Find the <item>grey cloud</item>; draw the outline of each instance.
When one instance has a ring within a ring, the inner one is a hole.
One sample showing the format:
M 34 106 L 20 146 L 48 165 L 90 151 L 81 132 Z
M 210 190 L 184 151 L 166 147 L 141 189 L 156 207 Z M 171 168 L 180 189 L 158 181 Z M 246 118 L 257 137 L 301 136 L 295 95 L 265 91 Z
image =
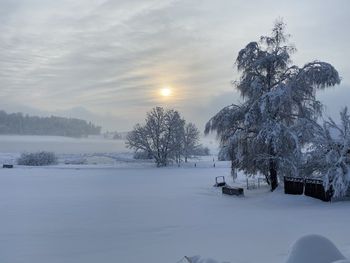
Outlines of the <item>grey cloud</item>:
M 349 38 L 345 33 L 350 20 L 347 12 L 350 6 L 349 1 L 307 1 L 236 1 L 226 0 L 220 1 L 200 0 L 184 1 L 130 0 L 114 1 L 98 0 L 56 1 L 34 0 L 0 1 L 0 8 L 7 15 L 1 16 L 0 34 L 0 99 L 8 101 L 14 105 L 21 105 L 51 112 L 68 110 L 72 108 L 82 107 L 97 115 L 114 116 L 129 122 L 115 123 L 116 128 L 130 129 L 131 124 L 143 120 L 145 111 L 156 105 L 175 107 L 183 111 L 184 115 L 199 121 L 201 126 L 222 106 L 238 100 L 238 94 L 233 92 L 230 82 L 238 77 L 233 68 L 234 59 L 238 51 L 249 41 L 258 39 L 260 35 L 268 33 L 274 19 L 280 16 L 284 17 L 299 51 L 295 56 L 296 63 L 301 64 L 316 58 L 333 63 L 339 69 L 344 84 L 349 83 L 350 69 L 346 58 L 350 55 L 347 45 Z M 172 86 L 176 95 L 172 100 L 163 101 L 155 94 L 164 85 Z M 349 100 L 350 96 L 345 92 L 340 95 Z M 325 97 L 324 103 L 334 103 Z M 111 117 L 111 123 L 117 119 Z

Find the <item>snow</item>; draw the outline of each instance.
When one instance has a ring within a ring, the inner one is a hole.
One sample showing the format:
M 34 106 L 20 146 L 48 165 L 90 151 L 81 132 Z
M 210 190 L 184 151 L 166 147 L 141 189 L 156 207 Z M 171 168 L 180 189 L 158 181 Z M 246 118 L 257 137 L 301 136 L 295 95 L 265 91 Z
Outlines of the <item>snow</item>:
M 246 187 L 246 178 L 241 172 L 233 184 L 230 172 L 230 162 L 218 162 L 216 157 L 209 156 L 183 163 L 178 167 L 156 168 L 152 161 L 134 160 L 132 152 L 126 150 L 123 141 L 114 141 L 97 138 L 78 139 L 48 136 L 0 136 L 0 145 L 3 151 L 0 155 L 0 163 L 14 163 L 22 151 L 55 149 L 59 160 L 58 165 L 42 167 L 28 167 L 15 165 L 14 169 L 0 169 L 0 262 L 11 263 L 72 262 L 76 263 L 109 262 L 147 263 L 184 262 L 186 255 L 193 263 L 252 262 L 285 262 L 298 255 L 289 251 L 289 246 L 302 236 L 316 233 L 331 239 L 346 257 L 350 258 L 348 218 L 350 206 L 348 202 L 325 203 L 308 197 L 284 195 L 282 189 L 271 193 L 266 185 L 253 190 L 245 190 L 245 197 L 222 196 L 220 188 L 213 187 L 215 176 L 224 175 L 229 184 Z M 213 152 L 217 152 L 217 144 L 212 137 L 201 142 Z
M 93 136 L 86 138 L 75 138 L 56 136 L 35 136 L 27 135 L 29 136 L 17 135 L 0 135 L 0 148 L 2 152 L 9 153 L 14 153 L 16 154 L 24 152 L 51 151 L 57 154 L 74 154 L 102 152 L 105 153 L 127 151 L 124 140 L 115 140 L 105 139 L 101 136 Z
M 138 167 L 141 165 L 149 166 L 149 161 L 142 161 L 133 159 L 133 151 L 126 148 L 124 140 L 114 140 L 106 139 L 101 136 L 91 136 L 87 138 L 74 138 L 55 136 L 30 136 L 8 135 L 0 135 L 0 163 L 15 164 L 21 153 L 26 152 L 51 151 L 55 153 L 58 158 L 58 163 L 61 164 L 78 165 L 82 164 L 91 165 L 101 165 L 115 167 L 128 167 L 132 164 Z M 209 147 L 211 154 L 216 155 L 218 152 L 218 146 L 215 137 L 207 136 L 201 138 L 201 144 L 205 147 Z
M 215 260 L 210 258 L 202 258 L 199 256 L 192 256 L 194 257 L 189 257 L 190 262 L 193 263 L 220 263 Z
M 340 260 L 344 260 L 345 258 L 333 243 L 328 239 L 319 235 L 307 235 L 297 240 L 293 246 L 288 257 L 287 263 L 308 263 L 312 262 L 323 263 L 329 263 Z
M 245 190 L 245 197 L 223 196 L 220 188 L 212 188 L 215 176 L 224 175 L 231 185 L 229 162 L 219 162 L 214 169 L 212 160 L 197 162 L 197 167 L 193 167 L 193 162 L 184 167 L 155 168 L 151 166 L 141 165 L 135 168 L 133 163 L 120 167 L 97 165 L 62 165 L 51 167 L 38 167 L 32 168 L 16 166 L 12 169 L 0 169 L 0 261 L 4 263 L 43 263 L 70 262 L 79 263 L 106 262 L 151 263 L 177 262 L 185 256 L 201 255 L 204 263 L 206 258 L 212 258 L 219 262 L 261 262 L 278 263 L 287 261 L 289 245 L 302 236 L 315 233 L 325 236 L 332 240 L 346 257 L 350 259 L 350 249 L 348 219 L 350 202 L 325 203 L 308 197 L 284 195 L 281 188 L 271 194 L 267 186 L 252 190 Z M 244 186 L 245 178 L 239 173 L 237 184 Z

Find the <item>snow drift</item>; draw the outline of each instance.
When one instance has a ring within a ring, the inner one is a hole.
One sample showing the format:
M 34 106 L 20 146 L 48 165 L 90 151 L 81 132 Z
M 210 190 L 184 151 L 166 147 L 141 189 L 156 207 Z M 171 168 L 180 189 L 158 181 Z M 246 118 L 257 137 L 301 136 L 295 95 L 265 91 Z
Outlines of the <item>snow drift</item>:
M 331 241 L 324 237 L 319 235 L 307 235 L 297 240 L 292 247 L 288 257 L 286 263 L 309 263 L 313 262 L 322 263 L 331 263 L 335 262 L 340 263 L 350 262 L 350 261 L 344 259 L 345 258 L 338 249 Z
M 286 263 L 350 263 L 350 260 L 346 259 L 334 244 L 328 239 L 322 236 L 318 235 L 307 235 L 297 240 L 293 245 L 287 259 Z M 203 258 L 199 256 L 188 257 L 188 261 L 191 263 L 219 263 L 219 262 L 210 258 Z
M 209 258 L 203 258 L 199 256 L 192 256 L 194 257 L 189 257 L 188 260 L 190 263 L 222 263 L 220 262 L 219 262 L 213 259 Z M 227 262 L 222 262 L 225 263 Z

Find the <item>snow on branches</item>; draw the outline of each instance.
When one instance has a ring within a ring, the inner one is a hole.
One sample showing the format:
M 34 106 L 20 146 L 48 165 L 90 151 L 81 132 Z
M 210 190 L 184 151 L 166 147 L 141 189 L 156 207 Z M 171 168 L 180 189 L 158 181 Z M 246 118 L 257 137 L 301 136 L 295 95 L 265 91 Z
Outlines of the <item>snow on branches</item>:
M 322 125 L 324 126 L 319 126 L 318 132 L 317 132 L 308 149 L 306 162 L 304 172 L 305 176 L 309 176 L 311 175 L 323 177 L 324 185 L 326 190 L 331 190 L 333 193 L 333 197 L 336 198 L 345 196 L 349 188 L 350 180 L 349 170 L 350 168 L 350 116 L 346 107 L 340 113 L 340 124 L 336 124 L 331 118 Z
M 144 125 L 137 124 L 131 132 L 127 134 L 126 143 L 127 147 L 136 151 L 140 151 L 151 158 L 154 159 L 158 167 L 167 165 L 171 161 L 176 161 L 178 164 L 183 158 L 187 163 L 187 159 L 195 155 L 198 150 L 202 150 L 201 145 L 198 144 L 199 140 L 199 132 L 196 126 L 192 123 L 186 124 L 185 120 L 180 115 L 178 111 L 170 109 L 167 110 L 161 107 L 155 107 L 148 113 Z
M 303 146 L 310 141 L 313 136 L 313 131 L 317 118 L 321 116 L 322 104 L 317 100 L 315 95 L 317 89 L 333 86 L 340 83 L 340 78 L 335 68 L 328 63 L 317 61 L 311 62 L 300 68 L 291 64 L 291 54 L 296 51 L 295 47 L 288 43 L 289 35 L 284 33 L 285 25 L 282 21 L 277 21 L 270 36 L 262 36 L 259 42 L 251 42 L 239 52 L 236 62 L 237 69 L 241 74 L 240 79 L 234 83 L 243 98 L 243 103 L 239 105 L 233 105 L 226 107 L 219 112 L 207 123 L 205 133 L 215 131 L 220 139 L 222 150 L 227 151 L 227 155 L 231 158 L 233 167 L 244 171 L 248 174 L 263 173 L 271 184 L 271 190 L 275 189 L 278 184 L 277 173 L 281 176 L 289 175 L 298 176 Z

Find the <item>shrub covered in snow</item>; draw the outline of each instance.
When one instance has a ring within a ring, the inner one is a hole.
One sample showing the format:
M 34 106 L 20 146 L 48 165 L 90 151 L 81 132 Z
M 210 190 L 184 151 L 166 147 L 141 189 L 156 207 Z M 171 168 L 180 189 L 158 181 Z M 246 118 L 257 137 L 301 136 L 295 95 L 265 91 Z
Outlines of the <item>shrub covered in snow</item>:
M 57 162 L 57 158 L 53 152 L 52 152 L 40 151 L 42 152 L 30 153 L 22 153 L 20 157 L 19 157 L 17 161 L 18 165 L 36 166 L 40 166 L 56 164 Z

